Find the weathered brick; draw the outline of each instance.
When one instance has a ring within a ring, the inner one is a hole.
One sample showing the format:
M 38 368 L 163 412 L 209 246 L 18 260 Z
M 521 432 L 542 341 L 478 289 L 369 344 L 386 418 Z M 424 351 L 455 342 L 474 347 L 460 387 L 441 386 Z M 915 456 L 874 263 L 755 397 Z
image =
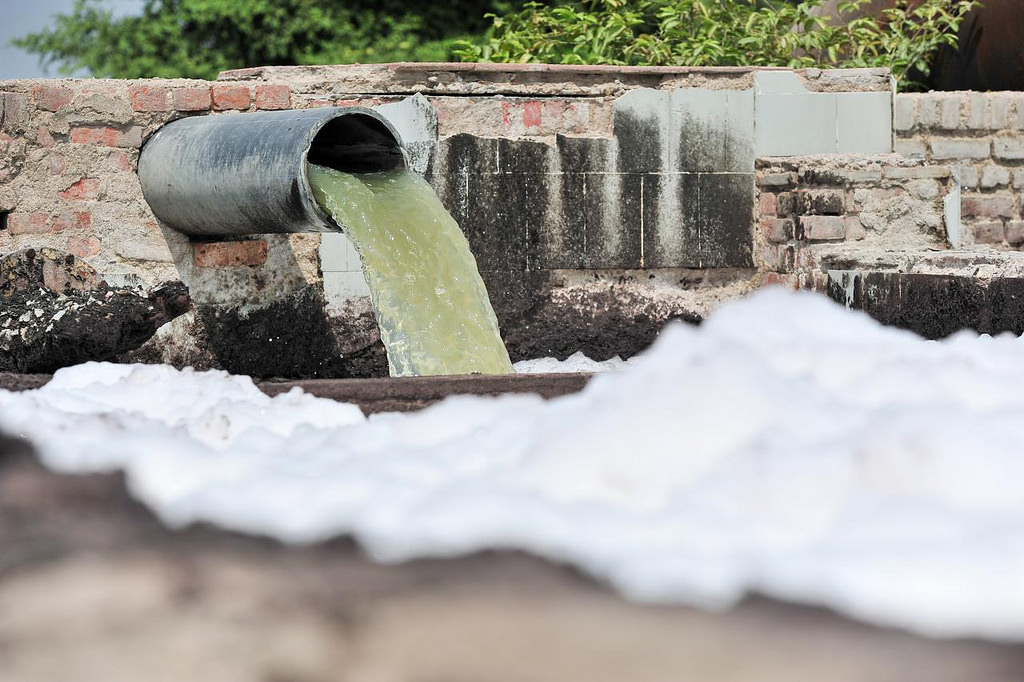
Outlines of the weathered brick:
M 981 173 L 980 184 L 981 188 L 986 189 L 991 189 L 1009 185 L 1011 177 L 1009 169 L 1005 167 L 992 165 L 988 165 L 983 168 Z
M 70 139 L 73 144 L 79 144 L 103 146 L 136 148 L 141 147 L 142 141 L 141 128 L 135 125 L 123 132 L 117 128 L 111 127 L 103 127 L 83 126 L 70 129 Z
M 850 240 L 860 240 L 866 238 L 866 231 L 859 216 L 845 216 L 844 219 L 845 239 Z
M 60 197 L 64 199 L 79 200 L 91 200 L 97 198 L 99 194 L 100 182 L 98 178 L 84 178 L 79 180 L 60 192 Z
M 1017 137 L 1009 138 L 997 138 L 993 140 L 993 153 L 995 158 L 1005 160 L 1020 160 L 1024 159 L 1024 139 Z
M 796 207 L 795 192 L 782 192 L 777 195 L 777 209 L 776 214 L 780 217 L 787 217 L 795 215 Z
M 1010 245 L 1017 246 L 1024 245 L 1024 221 L 1008 221 L 1005 226 L 1006 238 Z
M 136 166 L 135 155 L 131 153 L 116 150 L 110 152 L 106 157 L 113 167 L 120 171 L 127 172 L 135 172 Z
M 931 142 L 932 157 L 936 159 L 981 159 L 988 158 L 991 150 L 989 141 L 985 139 L 936 139 Z
M 45 148 L 50 148 L 54 147 L 56 143 L 48 129 L 41 126 L 37 129 L 36 140 L 38 144 Z
M 0 93 L 0 102 L 2 102 L 2 107 L 0 107 L 0 130 L 17 131 L 27 121 L 29 105 L 27 95 L 19 93 Z
M 59 232 L 70 229 L 83 229 L 91 226 L 91 214 L 84 212 L 77 212 L 68 214 L 61 214 L 54 217 L 49 231 L 55 232 Z
M 44 110 L 54 112 L 71 103 L 73 99 L 73 93 L 70 89 L 56 86 L 44 85 L 33 87 L 33 94 L 37 107 Z
M 243 110 L 249 108 L 251 100 L 250 87 L 242 85 L 214 85 L 212 92 L 213 109 L 218 110 Z
M 800 217 L 799 222 L 802 233 L 802 238 L 811 241 L 825 241 L 840 240 L 845 238 L 845 231 L 844 220 L 842 216 L 811 215 Z
M 1017 130 L 1024 130 L 1024 97 L 1018 93 L 1012 93 L 1009 96 L 1013 103 L 1011 109 L 1011 114 L 1008 127 Z
M 974 242 L 981 244 L 995 244 L 1002 243 L 1004 236 L 1004 229 L 1002 221 L 985 221 L 972 224 L 971 229 L 974 235 Z
M 960 127 L 961 117 L 961 111 L 966 99 L 963 95 L 945 94 L 940 101 L 940 124 L 943 129 L 950 130 L 954 130 Z
M 925 128 L 931 128 L 936 126 L 939 122 L 938 103 L 938 99 L 936 95 L 923 95 L 917 97 L 918 113 L 918 120 L 921 126 Z
M 896 139 L 894 142 L 894 149 L 895 153 L 912 158 L 925 158 L 927 155 L 927 147 L 924 141 L 917 139 Z
M 286 85 L 265 85 L 256 87 L 255 101 L 257 109 L 268 110 L 281 110 L 290 108 L 291 104 L 291 95 L 290 86 Z
M 1011 195 L 970 195 L 962 197 L 962 216 L 967 219 L 976 217 L 991 218 L 999 217 L 1008 218 L 1015 217 L 1015 198 Z
M 905 167 L 891 166 L 884 169 L 884 177 L 890 179 L 921 179 L 925 178 L 938 179 L 943 179 L 951 176 L 951 170 L 945 166 L 919 166 Z
M 882 171 L 879 167 L 874 169 L 852 169 L 841 171 L 846 180 L 852 183 L 864 183 L 877 182 L 882 179 Z
M 212 104 L 211 93 L 210 87 L 184 87 L 173 89 L 173 106 L 175 110 L 182 111 L 205 111 L 210 109 Z
M 50 216 L 45 213 L 23 213 L 15 212 L 8 215 L 8 229 L 10 233 L 14 235 L 21 234 L 37 234 L 47 232 L 49 228 Z
M 764 269 L 777 272 L 788 272 L 793 269 L 795 262 L 795 251 L 793 247 L 789 245 L 769 245 L 760 250 L 760 256 Z
M 796 180 L 796 174 L 791 172 L 773 173 L 763 174 L 758 177 L 757 182 L 758 186 L 765 187 L 788 187 L 793 185 Z
M 1013 174 L 1013 184 L 1015 189 L 1020 190 L 1024 189 L 1024 169 L 1014 169 Z
M 129 93 L 132 109 L 139 112 L 160 112 L 169 110 L 168 97 L 170 92 L 169 88 L 162 86 L 140 85 L 134 85 L 130 87 Z
M 305 108 L 321 108 L 334 106 L 333 100 L 328 98 L 314 98 L 305 100 Z
M 224 242 L 213 242 L 196 244 L 194 248 L 194 264 L 198 267 L 220 267 L 259 266 L 266 262 L 268 254 L 268 243 L 264 240 L 254 240 L 252 241 Z
M 775 286 L 779 286 L 794 290 L 799 290 L 799 279 L 798 275 L 792 274 L 785 274 L 774 272 L 768 272 L 762 277 L 761 284 L 762 287 Z
M 969 96 L 967 123 L 968 127 L 973 130 L 982 130 L 987 129 L 989 120 L 988 111 L 988 102 L 989 98 L 985 93 L 973 92 Z
M 99 254 L 102 247 L 100 240 L 96 236 L 76 235 L 70 237 L 68 241 L 68 252 L 80 258 L 87 258 Z
M 928 179 L 915 179 L 906 183 L 906 190 L 912 196 L 918 199 L 933 199 L 939 196 L 939 184 L 936 180 Z
M 782 243 L 788 241 L 793 238 L 794 232 L 794 225 L 792 219 L 788 219 L 769 217 L 764 217 L 759 222 L 760 228 L 765 239 L 771 243 Z
M 536 127 L 541 125 L 542 121 L 542 103 L 539 101 L 531 101 L 523 103 L 523 112 L 522 119 L 524 127 Z
M 777 209 L 777 194 L 770 192 L 762 192 L 759 196 L 758 204 L 759 216 L 772 216 L 776 215 Z
M 827 190 L 806 190 L 796 193 L 796 209 L 799 214 L 822 215 L 841 215 L 844 211 L 845 198 L 842 192 Z
M 893 126 L 896 131 L 904 132 L 912 130 L 915 126 L 915 110 L 916 98 L 903 95 L 897 95 L 894 100 L 893 122 Z
M 1002 129 L 1007 127 L 1009 120 L 1011 100 L 1010 97 L 1004 94 L 999 93 L 990 95 L 989 108 L 989 125 L 991 129 L 996 130 Z
M 61 175 L 67 168 L 67 161 L 63 155 L 56 153 L 50 153 L 47 158 L 48 166 L 49 170 L 52 175 Z
M 952 169 L 960 184 L 964 188 L 973 189 L 977 187 L 979 183 L 979 175 L 977 170 L 974 166 L 965 164 L 952 166 Z

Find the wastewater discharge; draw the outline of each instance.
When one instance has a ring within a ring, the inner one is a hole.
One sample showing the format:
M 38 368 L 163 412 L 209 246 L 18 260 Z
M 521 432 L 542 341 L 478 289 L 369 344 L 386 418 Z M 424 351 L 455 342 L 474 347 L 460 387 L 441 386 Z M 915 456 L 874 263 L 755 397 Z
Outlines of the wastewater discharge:
M 424 179 L 412 171 L 403 169 L 367 174 L 351 174 L 308 163 L 308 176 L 317 202 L 342 226 L 359 254 L 388 359 L 391 376 L 412 376 L 479 373 L 484 374 L 507 374 L 514 373 L 488 295 L 465 236 Z

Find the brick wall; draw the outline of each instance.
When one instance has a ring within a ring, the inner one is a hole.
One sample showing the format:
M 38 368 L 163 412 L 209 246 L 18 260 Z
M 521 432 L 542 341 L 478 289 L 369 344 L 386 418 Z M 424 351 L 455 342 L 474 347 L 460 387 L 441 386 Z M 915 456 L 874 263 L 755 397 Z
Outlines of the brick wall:
M 943 218 L 948 197 L 955 200 L 956 184 L 950 168 L 888 155 L 877 157 L 816 157 L 757 160 L 757 204 L 758 226 L 755 241 L 758 266 L 767 271 L 766 281 L 783 283 L 797 288 L 826 289 L 829 270 L 844 270 L 864 264 L 879 265 L 898 255 L 947 249 L 948 241 Z
M 1021 200 L 1021 192 L 1024 188 L 1024 93 L 997 92 L 993 93 L 952 92 L 946 93 L 900 94 L 894 100 L 895 152 L 951 167 L 959 178 L 963 190 L 962 213 L 964 224 L 964 243 L 1009 249 L 1024 249 L 1024 205 Z

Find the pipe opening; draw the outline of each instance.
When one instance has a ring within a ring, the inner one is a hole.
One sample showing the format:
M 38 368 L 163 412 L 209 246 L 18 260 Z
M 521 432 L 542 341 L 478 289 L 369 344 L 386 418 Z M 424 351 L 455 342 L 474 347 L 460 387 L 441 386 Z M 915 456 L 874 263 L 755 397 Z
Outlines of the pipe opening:
M 350 173 L 369 173 L 386 171 L 404 167 L 405 161 L 401 147 L 393 132 L 380 119 L 360 113 L 353 113 L 338 117 L 325 124 L 315 136 L 307 154 L 307 160 L 311 163 Z

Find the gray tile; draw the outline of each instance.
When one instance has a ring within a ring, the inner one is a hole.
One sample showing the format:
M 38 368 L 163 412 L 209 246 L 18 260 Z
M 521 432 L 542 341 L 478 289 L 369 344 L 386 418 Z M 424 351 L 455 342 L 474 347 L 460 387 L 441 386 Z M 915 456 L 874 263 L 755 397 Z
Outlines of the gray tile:
M 678 174 L 648 174 L 643 177 L 643 244 L 644 266 L 649 268 L 670 267 L 680 267 L 697 268 L 700 262 L 699 247 L 698 173 L 682 173 Z
M 837 99 L 834 93 L 814 93 L 805 95 L 783 94 L 770 94 L 758 95 L 756 99 L 756 110 L 755 151 L 758 156 L 786 156 L 837 153 Z
M 838 140 L 837 149 L 839 153 L 864 154 L 884 154 L 892 152 L 892 98 L 890 92 L 867 92 L 863 93 L 837 93 Z
M 804 94 L 808 92 L 799 76 L 791 71 L 759 71 L 754 74 L 754 87 L 757 94 Z
M 625 173 L 652 172 L 667 168 L 670 162 L 671 119 L 670 92 L 650 89 L 634 89 L 618 98 L 614 104 L 614 136 L 618 143 L 617 171 Z
M 754 174 L 703 174 L 699 174 L 699 208 L 698 212 L 700 268 L 752 267 L 752 231 L 754 208 Z
M 586 174 L 585 179 L 584 213 L 585 247 L 583 266 L 587 268 L 641 268 L 642 191 L 641 174 L 604 174 Z

